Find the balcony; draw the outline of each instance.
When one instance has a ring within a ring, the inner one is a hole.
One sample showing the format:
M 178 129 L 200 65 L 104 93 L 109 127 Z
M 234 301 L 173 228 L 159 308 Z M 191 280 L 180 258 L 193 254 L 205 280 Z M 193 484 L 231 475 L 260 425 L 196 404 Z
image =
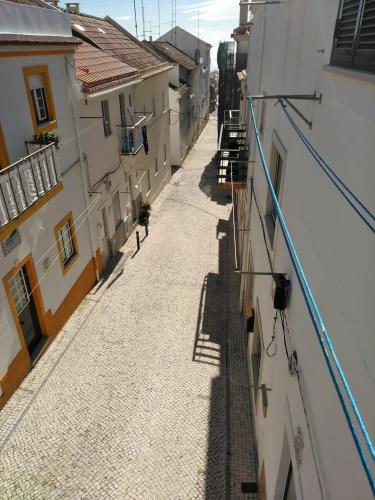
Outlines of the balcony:
M 141 148 L 143 147 L 144 143 L 143 135 L 142 131 L 142 127 L 145 126 L 148 120 L 148 114 L 141 114 L 135 113 L 135 119 L 137 120 L 133 125 L 129 126 L 121 127 L 120 150 L 122 155 L 136 155 Z
M 0 230 L 8 225 L 31 207 L 35 205 L 57 186 L 60 184 L 60 176 L 57 163 L 55 143 L 51 143 L 39 149 L 33 153 L 0 171 Z
M 219 140 L 219 144 L 217 157 L 218 161 L 217 167 L 218 171 L 217 176 L 219 188 L 232 189 L 232 182 L 234 189 L 246 189 L 247 176 L 249 153 L 247 148 L 246 127 L 239 123 L 239 110 L 226 110 L 224 114 L 224 122 L 221 126 Z

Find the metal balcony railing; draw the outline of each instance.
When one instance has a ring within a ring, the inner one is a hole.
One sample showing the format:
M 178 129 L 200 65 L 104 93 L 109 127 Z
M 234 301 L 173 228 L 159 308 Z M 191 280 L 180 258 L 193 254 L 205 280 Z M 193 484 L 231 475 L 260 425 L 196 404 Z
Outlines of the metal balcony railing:
M 54 188 L 60 181 L 60 175 L 57 162 L 55 144 L 51 143 L 0 171 L 0 228 L 5 226 L 24 212 L 42 197 Z
M 136 114 L 137 121 L 132 125 L 130 126 L 121 127 L 121 135 L 120 140 L 121 154 L 126 155 L 134 155 L 142 148 L 144 140 L 143 139 L 142 127 L 146 124 L 148 116 L 146 115 Z
M 218 161 L 217 167 L 218 171 L 217 176 L 219 186 L 225 188 L 231 188 L 232 182 L 235 189 L 242 189 L 246 188 L 247 176 L 249 153 L 247 147 L 246 129 L 244 125 L 240 124 L 240 117 L 239 110 L 226 110 L 224 113 L 224 122 L 221 127 L 220 131 L 218 151 L 217 157 Z

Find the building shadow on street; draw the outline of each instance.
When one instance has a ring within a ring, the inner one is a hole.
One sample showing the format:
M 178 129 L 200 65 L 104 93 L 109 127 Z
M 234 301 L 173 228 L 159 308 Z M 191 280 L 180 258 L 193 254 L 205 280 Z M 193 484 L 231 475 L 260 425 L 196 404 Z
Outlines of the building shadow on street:
M 217 159 L 215 154 L 210 161 L 205 167 L 203 172 L 199 183 L 199 187 L 203 193 L 213 201 L 220 205 L 225 205 L 231 202 L 231 192 L 219 187 L 217 180 Z
M 250 488 L 257 489 L 257 459 L 254 429 L 251 411 L 246 349 L 246 339 L 243 319 L 238 310 L 238 303 L 240 283 L 239 276 L 234 274 L 234 255 L 231 220 L 220 219 L 217 225 L 216 236 L 218 240 L 218 273 L 208 273 L 203 281 L 200 300 L 193 353 L 193 362 L 202 363 L 217 366 L 219 372 L 212 382 L 210 400 L 208 441 L 205 478 L 205 500 L 213 500 L 241 498 L 245 500 L 256 499 L 258 495 L 245 493 Z

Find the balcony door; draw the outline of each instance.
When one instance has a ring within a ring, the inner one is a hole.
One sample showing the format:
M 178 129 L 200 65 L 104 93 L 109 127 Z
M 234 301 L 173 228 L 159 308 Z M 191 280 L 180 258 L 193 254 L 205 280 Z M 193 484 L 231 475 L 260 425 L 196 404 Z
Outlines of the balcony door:
M 20 270 L 15 273 L 9 281 L 9 285 L 14 304 L 16 309 L 19 321 L 26 344 L 30 356 L 32 356 L 37 346 L 42 339 L 43 338 L 39 322 L 27 272 L 26 266 L 22 266 Z

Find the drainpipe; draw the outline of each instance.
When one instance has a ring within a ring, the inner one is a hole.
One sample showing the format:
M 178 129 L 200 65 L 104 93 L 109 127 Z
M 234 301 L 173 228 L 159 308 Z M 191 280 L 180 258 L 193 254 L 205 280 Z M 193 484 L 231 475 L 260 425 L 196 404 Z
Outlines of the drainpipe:
M 83 162 L 83 155 L 80 141 L 79 132 L 78 117 L 76 100 L 73 94 L 75 75 L 72 75 L 71 66 L 68 57 L 65 56 L 66 71 L 68 76 L 69 86 L 69 92 L 73 116 L 75 136 L 76 138 L 79 155 L 79 161 L 81 178 L 86 210 L 87 210 L 90 202 L 88 191 L 87 179 L 84 171 Z M 91 222 L 91 215 L 89 214 L 87 219 L 88 223 L 92 254 L 94 259 L 94 265 L 97 282 L 100 280 L 100 276 L 96 261 L 96 248 Z

